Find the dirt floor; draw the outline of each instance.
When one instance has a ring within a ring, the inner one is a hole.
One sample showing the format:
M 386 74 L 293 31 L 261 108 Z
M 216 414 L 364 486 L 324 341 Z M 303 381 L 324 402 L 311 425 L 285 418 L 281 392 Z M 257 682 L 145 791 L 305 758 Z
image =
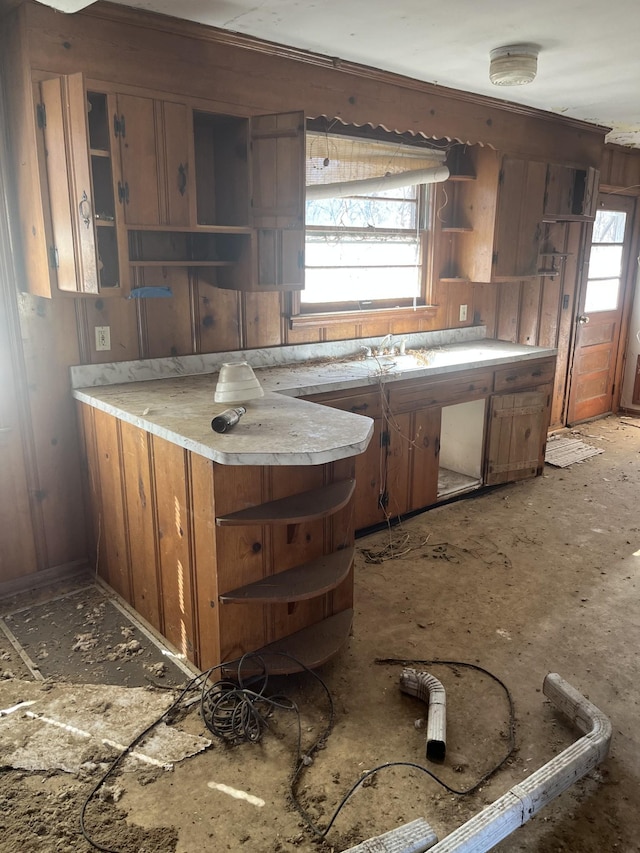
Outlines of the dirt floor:
M 176 765 L 172 772 L 154 768 L 114 775 L 102 796 L 94 796 L 86 812 L 87 830 L 102 850 L 156 853 L 239 850 L 244 845 L 256 853 L 341 851 L 422 815 L 441 838 L 572 743 L 579 736 L 541 694 L 544 675 L 554 670 L 599 707 L 613 722 L 613 740 L 609 758 L 494 849 L 546 853 L 640 852 L 640 821 L 637 651 L 640 646 L 638 571 L 640 562 L 640 422 L 610 417 L 572 431 L 605 452 L 563 470 L 546 465 L 543 477 L 491 490 L 423 514 L 391 529 L 358 539 L 354 633 L 342 653 L 318 672 L 332 697 L 335 717 L 330 735 L 323 739 L 330 707 L 322 684 L 310 674 L 269 682 L 266 692 L 283 694 L 300 708 L 300 730 L 293 710 L 275 710 L 260 742 L 229 746 L 215 739 L 212 747 Z M 82 773 L 26 772 L 4 767 L 0 787 L 0 852 L 91 851 L 79 833 L 79 811 L 112 755 L 101 755 Z M 399 691 L 401 664 L 379 662 L 388 659 L 456 662 L 422 665 L 443 682 L 447 692 L 447 755 L 442 765 L 425 760 L 425 704 Z M 5 708 L 35 691 L 60 689 L 60 685 L 35 684 L 14 649 L 0 637 L 0 707 Z M 297 784 L 297 802 L 321 833 L 327 828 L 344 795 L 363 778 L 324 838 L 314 834 L 291 800 L 290 783 L 299 734 L 307 758 Z M 509 702 L 502 685 L 480 670 L 463 664 L 484 668 L 502 680 L 513 698 L 516 746 L 501 768 L 471 795 L 454 794 L 412 764 L 424 766 L 455 790 L 470 789 L 508 755 L 510 730 Z M 207 733 L 195 704 L 178 722 L 193 733 Z M 366 776 L 377 765 L 401 762 Z M 229 789 L 245 793 L 242 799 L 229 795 Z M 5 602 L 2 613 L 16 604 Z

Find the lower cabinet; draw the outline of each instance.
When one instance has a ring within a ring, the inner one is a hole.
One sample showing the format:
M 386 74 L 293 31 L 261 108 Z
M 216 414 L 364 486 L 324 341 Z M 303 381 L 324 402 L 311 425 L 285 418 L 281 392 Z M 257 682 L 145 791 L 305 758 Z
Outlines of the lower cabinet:
M 88 405 L 79 404 L 97 573 L 179 652 L 202 670 L 258 650 L 264 654 L 270 673 L 283 673 L 320 665 L 333 656 L 348 638 L 353 617 L 354 458 L 310 466 L 223 466 Z
M 487 486 L 519 480 L 542 473 L 546 443 L 546 435 L 549 423 L 552 386 L 548 385 L 534 389 L 505 394 L 493 395 L 490 401 L 490 410 L 484 481 Z
M 315 402 L 368 415 L 374 419 L 374 436 L 366 452 L 356 458 L 355 529 L 361 530 L 408 513 L 424 509 L 481 487 L 514 481 L 540 474 L 543 468 L 556 358 L 545 358 L 493 369 L 480 368 L 448 374 L 447 378 L 397 380 L 374 390 L 362 389 L 328 393 L 307 398 Z

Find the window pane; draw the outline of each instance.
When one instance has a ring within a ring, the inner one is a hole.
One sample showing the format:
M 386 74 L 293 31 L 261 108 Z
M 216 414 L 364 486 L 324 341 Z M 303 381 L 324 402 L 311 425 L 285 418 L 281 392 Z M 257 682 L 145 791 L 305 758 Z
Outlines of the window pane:
M 603 210 L 598 210 L 596 214 L 593 230 L 592 243 L 622 243 L 624 240 L 626 213 L 621 211 Z
M 419 247 L 416 240 L 410 241 L 389 239 L 375 242 L 363 235 L 362 240 L 336 235 L 335 239 L 329 236 L 325 239 L 307 239 L 305 252 L 306 268 L 343 266 L 341 267 L 417 265 L 419 261 Z
M 603 311 L 614 310 L 618 308 L 618 297 L 620 281 L 617 277 L 612 279 L 604 280 L 588 281 L 584 310 L 586 314 Z
M 414 197 L 407 200 L 398 199 L 398 192 L 394 190 L 395 198 L 391 199 L 356 197 L 338 198 L 306 202 L 306 222 L 308 226 L 326 226 L 346 228 L 386 228 L 415 230 L 416 226 L 417 205 Z
M 621 272 L 622 258 L 622 246 L 602 245 L 598 246 L 594 245 L 591 249 L 589 261 L 589 278 L 609 278 L 619 276 Z
M 364 267 L 353 269 L 336 268 L 332 270 L 307 268 L 305 275 L 305 289 L 301 293 L 304 303 L 366 302 L 393 298 L 404 299 L 419 296 L 419 274 L 415 267 L 384 268 Z

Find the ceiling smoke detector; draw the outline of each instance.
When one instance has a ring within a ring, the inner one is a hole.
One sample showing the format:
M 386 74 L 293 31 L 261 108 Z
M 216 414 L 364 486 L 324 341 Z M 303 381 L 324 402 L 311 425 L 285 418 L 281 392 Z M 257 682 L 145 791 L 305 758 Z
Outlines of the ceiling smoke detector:
M 490 54 L 490 79 L 493 84 L 499 86 L 509 86 L 522 85 L 532 82 L 536 76 L 537 68 L 538 46 L 530 44 L 516 44 L 500 47 L 492 50 Z

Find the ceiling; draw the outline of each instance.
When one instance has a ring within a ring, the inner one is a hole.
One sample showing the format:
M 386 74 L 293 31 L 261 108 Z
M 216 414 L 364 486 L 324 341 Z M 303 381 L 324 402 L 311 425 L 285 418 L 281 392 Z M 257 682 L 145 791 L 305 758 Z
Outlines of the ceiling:
M 510 0 L 396 0 L 390 4 L 387 0 L 114 0 L 121 5 L 150 10 L 283 44 L 383 69 L 439 85 L 478 93 L 562 114 L 612 128 L 607 141 L 640 148 L 640 48 L 640 3 L 636 0 L 538 0 L 534 3 Z M 538 74 L 533 82 L 525 86 L 496 87 L 488 79 L 489 53 L 495 47 L 523 42 L 539 45 Z M 43 0 L 46 4 L 67 12 L 90 5 L 89 0 Z

